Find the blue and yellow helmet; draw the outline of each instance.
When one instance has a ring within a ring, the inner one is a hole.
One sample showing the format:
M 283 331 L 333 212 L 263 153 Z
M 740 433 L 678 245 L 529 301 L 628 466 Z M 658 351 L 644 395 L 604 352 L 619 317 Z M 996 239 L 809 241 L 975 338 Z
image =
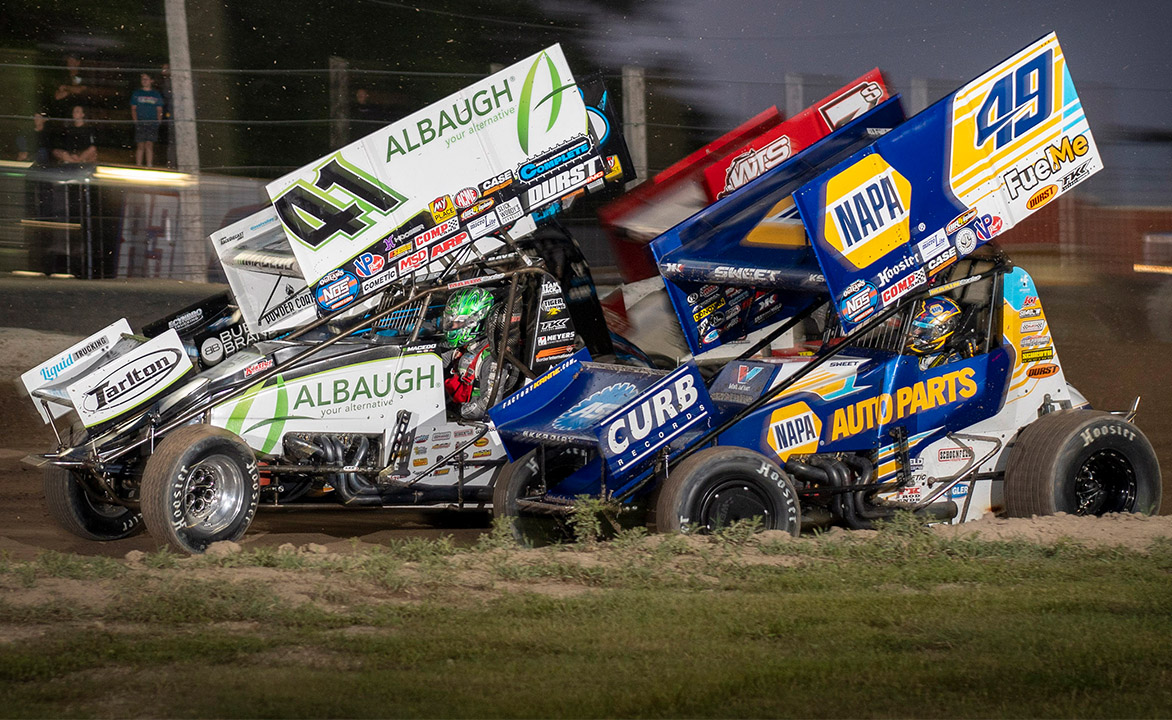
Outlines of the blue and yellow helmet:
M 912 319 L 906 347 L 907 351 L 913 354 L 924 355 L 940 351 L 944 347 L 960 325 L 962 312 L 956 302 L 946 297 L 938 297 L 921 301 L 918 310 Z

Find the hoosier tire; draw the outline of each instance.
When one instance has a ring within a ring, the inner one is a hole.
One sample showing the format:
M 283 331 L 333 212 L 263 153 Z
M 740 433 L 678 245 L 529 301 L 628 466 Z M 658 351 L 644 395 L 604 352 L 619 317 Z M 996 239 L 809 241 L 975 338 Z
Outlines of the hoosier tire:
M 1160 508 L 1161 480 L 1158 461 L 1150 443 L 1137 427 L 1121 418 L 1102 411 L 1064 410 L 1045 415 L 1029 425 L 1020 433 L 1006 467 L 1004 490 L 1006 514 L 1012 517 L 1025 517 L 1063 512 L 1076 515 L 1099 515 L 1118 512 L 1153 514 Z
M 133 536 L 143 531 L 143 518 L 141 512 L 125 506 L 97 501 L 86 492 L 77 476 L 69 469 L 48 465 L 43 472 L 43 490 L 49 515 L 63 528 L 74 535 L 88 540 L 101 541 L 113 541 Z
M 654 517 L 652 523 L 657 532 L 679 532 L 688 531 L 713 532 L 738 521 L 760 517 L 765 530 L 781 530 L 797 536 L 800 530 L 800 510 L 795 490 L 788 476 L 774 463 L 759 453 L 736 447 L 714 447 L 699 451 L 673 469 L 652 498 Z
M 238 540 L 247 531 L 257 510 L 259 494 L 259 478 L 255 458 L 250 448 L 232 432 L 206 425 L 189 425 L 175 430 L 164 437 L 146 463 L 142 482 L 141 503 L 145 525 L 154 538 L 174 549 L 193 554 L 202 553 L 213 542 Z

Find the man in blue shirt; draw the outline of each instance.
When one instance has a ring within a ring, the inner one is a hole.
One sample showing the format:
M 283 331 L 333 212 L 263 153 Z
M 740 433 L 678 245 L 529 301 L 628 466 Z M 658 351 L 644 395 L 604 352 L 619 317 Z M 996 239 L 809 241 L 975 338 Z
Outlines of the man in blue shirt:
M 152 88 L 153 80 L 150 75 L 143 73 L 140 78 L 142 88 L 133 92 L 130 101 L 132 116 L 135 122 L 136 165 L 143 166 L 153 166 L 153 145 L 158 139 L 160 122 L 162 117 L 164 101 L 162 95 Z

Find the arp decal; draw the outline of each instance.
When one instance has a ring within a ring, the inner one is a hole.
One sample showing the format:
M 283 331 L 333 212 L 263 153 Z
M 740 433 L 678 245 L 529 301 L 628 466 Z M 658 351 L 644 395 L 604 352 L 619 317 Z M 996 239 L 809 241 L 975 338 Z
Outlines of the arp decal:
M 826 208 L 823 220 L 823 230 L 826 241 L 858 269 L 865 268 L 892 251 L 907 244 L 910 238 L 909 211 L 911 200 L 911 185 L 877 153 L 864 157 L 828 181 L 826 185 Z
M 821 419 L 803 402 L 798 402 L 776 410 L 770 415 L 770 423 L 766 431 L 767 436 L 766 441 L 770 448 L 784 461 L 794 454 L 804 454 L 817 452 L 822 426 Z

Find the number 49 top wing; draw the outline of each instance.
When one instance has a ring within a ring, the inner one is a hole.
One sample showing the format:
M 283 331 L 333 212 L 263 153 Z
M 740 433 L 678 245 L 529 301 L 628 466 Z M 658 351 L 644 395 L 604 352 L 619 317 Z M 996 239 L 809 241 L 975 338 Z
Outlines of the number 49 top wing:
M 1019 222 L 1103 167 L 1057 37 L 1051 33 L 983 74 L 800 188 L 794 196 L 844 328 L 848 330 L 926 284 L 937 272 Z

